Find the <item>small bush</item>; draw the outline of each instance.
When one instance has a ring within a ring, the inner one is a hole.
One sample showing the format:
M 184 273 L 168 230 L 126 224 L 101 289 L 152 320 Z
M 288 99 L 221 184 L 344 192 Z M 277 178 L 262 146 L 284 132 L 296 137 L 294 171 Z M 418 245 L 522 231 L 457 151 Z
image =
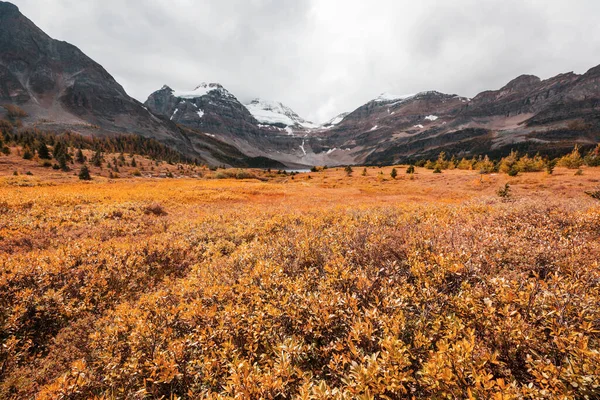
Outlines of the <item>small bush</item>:
M 600 186 L 598 189 L 591 191 L 586 191 L 585 193 L 591 197 L 597 200 L 600 200 Z
M 415 168 L 414 165 L 411 165 L 407 168 L 406 173 L 408 174 L 412 174 L 415 172 Z
M 151 214 L 157 216 L 162 216 L 167 215 L 167 213 L 161 204 L 157 203 L 153 203 L 144 207 L 144 213 L 148 215 Z
M 545 167 L 546 171 L 548 175 L 552 175 L 554 171 L 557 161 L 555 160 L 548 160 Z
M 394 167 L 389 175 L 393 178 L 391 179 L 396 179 L 397 175 L 397 171 Z
M 34 159 L 33 158 L 33 154 L 29 148 L 25 148 L 23 154 L 23 159 L 28 160 Z
M 505 199 L 507 199 L 511 197 L 511 189 L 509 184 L 507 182 L 504 186 L 499 189 L 498 188 L 497 194 L 500 198 Z

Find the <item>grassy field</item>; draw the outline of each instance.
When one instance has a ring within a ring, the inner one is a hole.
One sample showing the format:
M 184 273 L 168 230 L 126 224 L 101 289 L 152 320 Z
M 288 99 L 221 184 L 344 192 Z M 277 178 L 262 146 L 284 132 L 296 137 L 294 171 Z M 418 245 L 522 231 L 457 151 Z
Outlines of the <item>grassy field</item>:
M 226 172 L 154 163 L 139 156 L 137 167 L 121 167 L 119 179 L 109 179 L 106 170 L 92 168 L 92 182 L 78 181 L 76 170 L 66 173 L 39 166 L 39 162 L 22 160 L 16 154 L 0 158 L 0 329 L 0 398 L 78 399 L 97 398 L 390 399 L 409 398 L 540 399 L 592 399 L 600 397 L 600 202 L 586 194 L 600 186 L 600 168 L 582 168 L 583 174 L 557 167 L 553 175 L 539 173 L 481 175 L 475 171 L 448 170 L 438 175 L 420 167 L 410 176 L 399 166 L 397 179 L 390 178 L 391 168 L 355 168 L 351 177 L 342 168 L 292 176 L 260 171 L 244 172 L 253 179 L 223 179 Z M 497 191 L 509 183 L 509 195 L 501 198 Z M 174 179 L 145 178 L 170 172 Z M 143 168 L 142 177 L 131 177 L 133 170 Z

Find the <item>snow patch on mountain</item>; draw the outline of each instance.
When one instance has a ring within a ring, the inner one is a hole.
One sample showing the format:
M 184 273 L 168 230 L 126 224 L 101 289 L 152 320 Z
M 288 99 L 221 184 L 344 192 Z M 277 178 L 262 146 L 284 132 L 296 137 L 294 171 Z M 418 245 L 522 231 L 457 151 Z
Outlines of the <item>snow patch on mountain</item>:
M 282 125 L 286 127 L 296 127 L 308 129 L 315 129 L 319 126 L 298 116 L 291 108 L 290 108 L 279 102 L 268 101 L 257 98 L 245 105 L 248 110 L 254 117 L 258 121 L 262 124 L 273 125 Z
M 226 97 L 234 97 L 231 93 L 226 90 L 223 86 L 217 83 L 202 83 L 193 90 L 191 91 L 179 91 L 171 89 L 174 96 L 179 98 L 186 99 L 192 99 L 202 97 L 207 95 L 212 92 L 214 92 Z M 165 86 L 164 88 L 169 88 Z
M 425 120 L 432 121 L 436 121 L 439 117 L 434 115 L 430 115 L 425 117 Z
M 415 96 L 415 94 L 401 95 L 397 95 L 385 92 L 385 93 L 380 94 L 376 99 L 372 100 L 378 103 L 384 103 L 397 102 L 409 100 L 411 98 Z
M 349 113 L 343 113 L 341 114 L 340 114 L 335 117 L 322 125 L 322 127 L 329 127 L 334 126 L 340 123 Z

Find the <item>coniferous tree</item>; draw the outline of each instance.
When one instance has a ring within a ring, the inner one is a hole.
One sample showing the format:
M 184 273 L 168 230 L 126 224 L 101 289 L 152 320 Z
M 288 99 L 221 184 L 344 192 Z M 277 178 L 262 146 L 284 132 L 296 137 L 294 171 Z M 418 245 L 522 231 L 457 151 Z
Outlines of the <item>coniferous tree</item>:
M 80 180 L 91 180 L 91 178 L 89 170 L 87 166 L 85 165 L 83 165 L 80 170 L 78 176 Z
M 44 142 L 40 142 L 40 143 L 37 149 L 37 152 L 40 159 L 48 160 L 51 159 L 49 150 L 47 146 Z
M 76 162 L 80 164 L 83 164 L 85 161 L 85 157 L 83 153 L 81 148 L 79 148 L 76 154 Z
M 102 154 L 100 150 L 97 150 L 92 159 L 92 165 L 96 166 L 97 167 L 101 167 L 103 159 Z

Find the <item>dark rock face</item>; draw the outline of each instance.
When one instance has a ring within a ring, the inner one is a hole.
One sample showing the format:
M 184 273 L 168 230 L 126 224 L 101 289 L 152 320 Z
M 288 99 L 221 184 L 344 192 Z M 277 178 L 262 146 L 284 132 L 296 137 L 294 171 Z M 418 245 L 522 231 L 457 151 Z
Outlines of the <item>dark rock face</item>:
M 374 101 L 367 103 L 345 117 L 340 124 L 322 133 L 321 144 L 325 147 L 340 147 L 354 149 L 355 162 L 375 164 L 400 162 L 420 158 L 435 158 L 441 151 L 458 156 L 469 156 L 483 154 L 501 156 L 513 149 L 524 151 L 554 153 L 571 149 L 575 144 L 590 145 L 600 142 L 600 67 L 595 67 L 583 75 L 567 73 L 545 80 L 529 75 L 520 76 L 498 90 L 484 92 L 471 99 L 431 92 L 422 93 L 400 101 Z
M 127 95 L 125 91 L 105 69 L 71 44 L 52 39 L 19 12 L 18 8 L 12 4 L 0 1 L 0 102 L 19 104 L 30 116 L 27 122 L 35 123 L 38 129 L 59 130 L 67 129 L 86 135 L 110 135 L 122 133 L 133 133 L 156 139 L 176 149 L 186 155 L 211 164 L 221 165 L 225 164 L 245 166 L 256 164 L 283 165 L 268 159 L 255 160 L 242 153 L 235 147 L 194 131 L 181 128 L 171 121 L 162 119 L 148 111 L 141 103 Z
M 61 109 L 58 113 L 52 116 L 60 120 L 64 116 L 79 117 L 81 121 L 95 124 L 109 131 L 137 133 L 156 138 L 169 137 L 178 138 L 181 133 L 156 119 L 149 118 L 148 113 L 140 103 L 128 96 L 124 90 L 107 71 L 84 54 L 77 48 L 65 42 L 53 40 L 19 12 L 18 8 L 10 3 L 0 2 L 0 95 L 5 99 L 10 99 L 13 103 L 21 104 L 34 116 L 50 109 Z

